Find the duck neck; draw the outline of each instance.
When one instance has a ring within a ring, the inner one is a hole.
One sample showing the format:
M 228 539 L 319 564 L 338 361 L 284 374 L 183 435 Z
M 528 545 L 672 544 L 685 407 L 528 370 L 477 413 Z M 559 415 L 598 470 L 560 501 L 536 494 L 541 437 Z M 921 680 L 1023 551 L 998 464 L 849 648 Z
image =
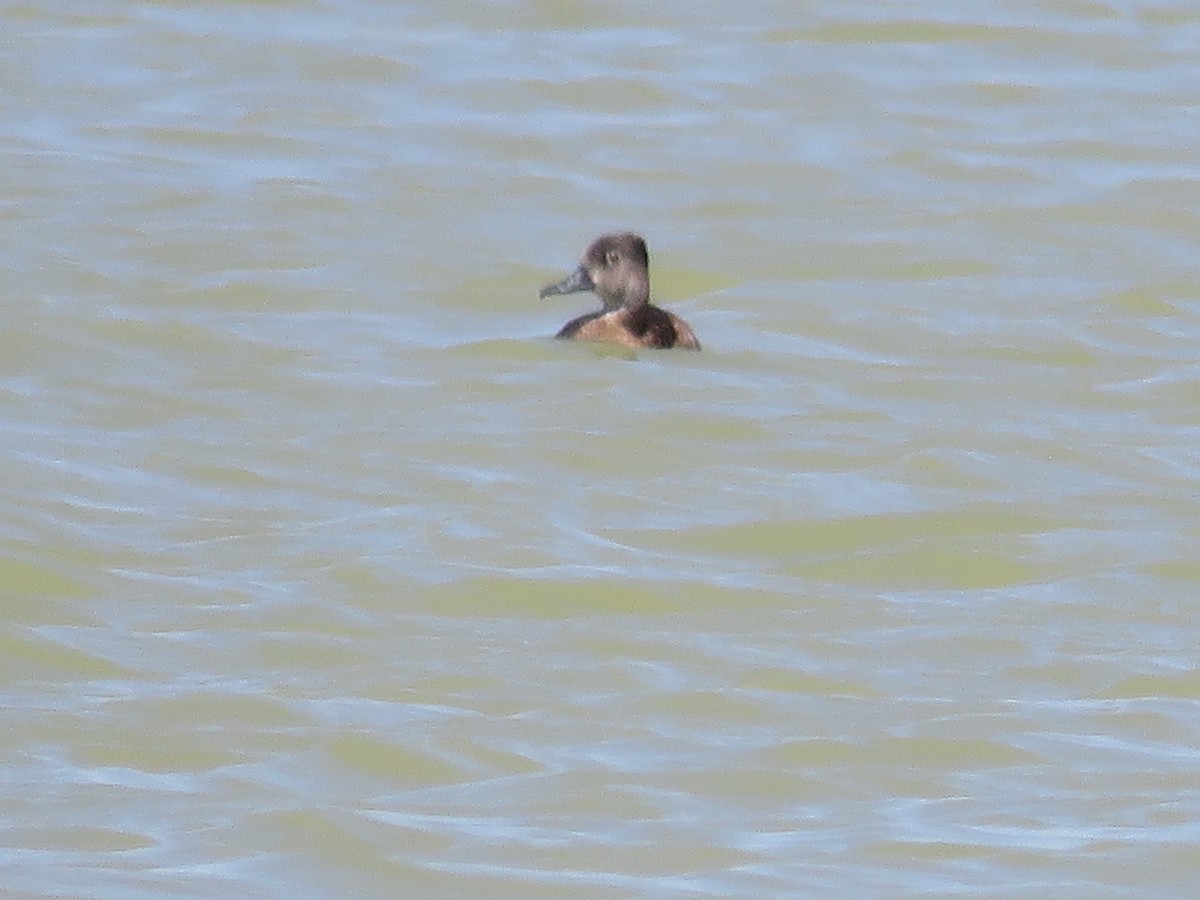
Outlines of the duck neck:
M 622 285 L 620 290 L 607 293 L 601 297 L 605 312 L 611 312 L 623 309 L 635 311 L 649 305 L 649 286 L 644 282 L 635 283 Z

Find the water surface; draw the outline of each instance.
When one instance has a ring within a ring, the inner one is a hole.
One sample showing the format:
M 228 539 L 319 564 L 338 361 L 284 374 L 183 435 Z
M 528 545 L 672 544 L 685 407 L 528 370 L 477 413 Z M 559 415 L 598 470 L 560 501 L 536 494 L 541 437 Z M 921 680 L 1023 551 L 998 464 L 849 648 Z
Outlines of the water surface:
M 443 896 L 602 897 L 891 896 L 1189 896 L 1200 872 L 1197 628 L 1200 520 L 1197 92 L 1200 13 L 1184 2 L 846 3 L 507 3 L 380 6 L 347 2 L 95 3 L 82 13 L 37 0 L 0 11 L 0 229 L 0 605 L 1 889 L 13 897 Z M 705 352 L 628 354 L 549 340 L 590 298 L 537 299 L 537 288 L 569 269 L 590 237 L 617 227 L 648 237 L 656 297 L 694 325 Z

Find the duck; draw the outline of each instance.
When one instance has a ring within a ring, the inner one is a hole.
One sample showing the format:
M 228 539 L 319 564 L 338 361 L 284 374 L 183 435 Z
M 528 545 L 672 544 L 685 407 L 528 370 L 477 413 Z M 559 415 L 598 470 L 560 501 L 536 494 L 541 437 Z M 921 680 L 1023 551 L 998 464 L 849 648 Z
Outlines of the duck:
M 562 339 L 611 343 L 628 348 L 674 348 L 700 350 L 701 346 L 691 327 L 679 317 L 650 303 L 649 258 L 645 239 L 634 233 L 603 234 L 590 243 L 576 269 L 560 281 L 541 287 L 539 298 L 585 291 L 595 291 L 602 304 L 602 309 L 575 318 L 562 327 L 555 338 Z

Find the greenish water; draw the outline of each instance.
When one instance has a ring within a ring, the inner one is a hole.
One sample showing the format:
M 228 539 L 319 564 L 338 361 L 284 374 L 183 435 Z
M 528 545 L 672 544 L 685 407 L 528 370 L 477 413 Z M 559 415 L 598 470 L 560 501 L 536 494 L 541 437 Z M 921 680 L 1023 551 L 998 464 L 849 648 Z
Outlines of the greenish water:
M 0 891 L 12 897 L 524 896 L 1189 896 L 1200 870 L 1200 737 L 1196 726 L 1200 509 L 1196 116 L 1200 14 L 1184 3 L 708 4 L 375 6 L 329 3 L 97 3 L 84 15 L 36 1 L 1 10 L 0 327 Z M 633 227 L 649 239 L 655 297 L 693 324 L 705 352 L 631 354 L 549 340 L 591 297 L 536 298 L 598 232 Z

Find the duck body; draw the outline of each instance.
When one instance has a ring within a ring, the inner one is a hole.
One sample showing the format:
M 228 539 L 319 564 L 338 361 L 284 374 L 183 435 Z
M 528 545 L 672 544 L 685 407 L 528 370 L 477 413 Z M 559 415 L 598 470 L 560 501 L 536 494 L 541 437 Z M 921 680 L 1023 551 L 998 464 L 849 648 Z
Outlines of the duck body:
M 603 303 L 602 309 L 571 320 L 557 333 L 556 338 L 610 343 L 631 348 L 676 348 L 699 350 L 700 344 L 690 326 L 677 316 L 650 303 L 648 252 L 644 240 L 633 233 L 602 235 L 589 245 L 578 268 L 561 281 L 542 287 L 539 297 L 593 290 Z

